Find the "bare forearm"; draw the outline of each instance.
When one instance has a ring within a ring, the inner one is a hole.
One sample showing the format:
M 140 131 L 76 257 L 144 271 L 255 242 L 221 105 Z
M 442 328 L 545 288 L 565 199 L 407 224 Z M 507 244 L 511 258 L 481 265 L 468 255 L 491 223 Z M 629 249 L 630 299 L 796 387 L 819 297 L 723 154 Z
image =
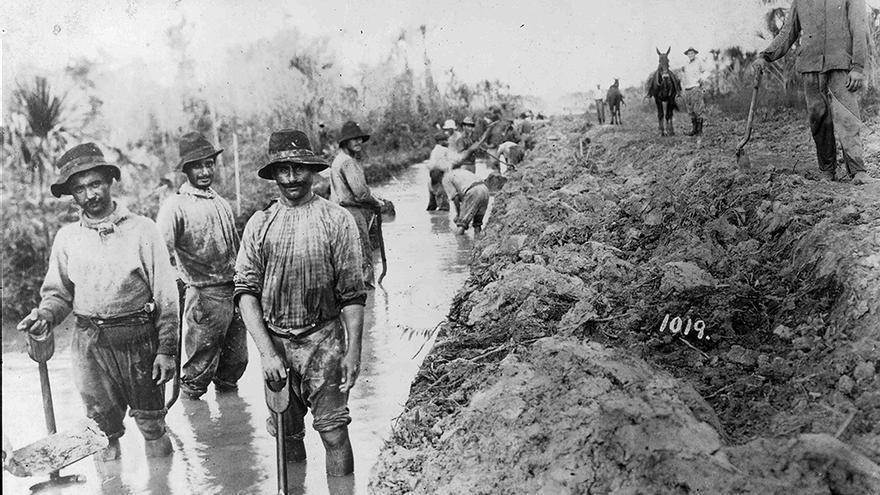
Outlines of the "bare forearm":
M 264 320 L 261 306 L 257 297 L 251 294 L 243 294 L 239 296 L 238 303 L 240 314 L 246 328 L 262 356 L 271 355 L 276 352 L 270 337 Z
M 351 304 L 342 308 L 342 315 L 347 337 L 347 346 L 346 353 L 355 356 L 359 362 L 361 351 L 364 307 L 357 304 Z

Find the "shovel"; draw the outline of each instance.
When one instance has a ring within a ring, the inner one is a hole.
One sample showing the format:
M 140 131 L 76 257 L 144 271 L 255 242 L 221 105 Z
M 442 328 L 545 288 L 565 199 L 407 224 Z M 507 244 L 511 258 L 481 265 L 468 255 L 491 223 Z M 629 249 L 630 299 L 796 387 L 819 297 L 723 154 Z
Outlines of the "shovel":
M 47 362 L 54 353 L 54 336 L 48 331 L 41 336 L 35 336 L 28 333 L 28 354 L 38 365 L 46 427 L 49 436 L 15 451 L 6 467 L 9 472 L 18 477 L 32 476 L 49 473 L 49 480 L 32 485 L 31 491 L 37 491 L 46 488 L 86 482 L 84 475 L 61 475 L 59 470 L 105 448 L 109 443 L 107 437 L 92 420 L 86 420 L 73 429 L 57 433 L 53 403 L 48 373 Z
M 283 413 L 288 409 L 290 397 L 289 392 L 290 379 L 288 374 L 285 379 L 276 381 L 265 381 L 265 387 L 266 399 L 269 409 L 274 413 L 276 425 L 276 443 L 277 473 L 278 495 L 288 495 L 287 482 L 287 468 L 285 442 L 285 435 L 283 419 Z
M 759 88 L 763 73 L 763 70 L 758 70 L 755 75 L 754 83 L 747 121 L 746 128 L 746 134 L 739 143 L 736 150 L 736 155 L 737 165 L 744 170 L 750 167 L 750 160 L 747 152 L 743 149 L 750 139 L 756 104 Z

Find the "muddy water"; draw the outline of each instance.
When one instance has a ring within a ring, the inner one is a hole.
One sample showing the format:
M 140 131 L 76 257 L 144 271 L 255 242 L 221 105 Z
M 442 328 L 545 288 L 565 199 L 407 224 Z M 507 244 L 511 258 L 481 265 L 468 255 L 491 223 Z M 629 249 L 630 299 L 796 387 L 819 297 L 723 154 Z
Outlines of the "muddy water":
M 353 422 L 350 427 L 356 465 L 355 476 L 328 480 L 324 472 L 324 450 L 308 416 L 306 437 L 307 463 L 288 464 L 290 493 L 365 493 L 369 474 L 383 442 L 391 430 L 392 421 L 402 410 L 413 376 L 432 343 L 431 331 L 444 317 L 454 292 L 464 283 L 472 241 L 470 234 L 456 237 L 448 212 L 424 212 L 427 201 L 427 172 L 422 164 L 411 167 L 397 179 L 375 189 L 380 196 L 393 200 L 397 209 L 397 220 L 383 225 L 389 266 L 382 288 L 377 289 L 367 300 L 361 374 L 349 400 Z M 249 341 L 251 361 L 237 393 L 215 394 L 212 387 L 201 401 L 182 399 L 170 409 L 167 418 L 176 452 L 170 459 L 146 460 L 143 451 L 143 440 L 130 417 L 126 421 L 127 432 L 121 440 L 122 461 L 101 464 L 88 457 L 64 470 L 62 474 L 83 473 L 88 482 L 49 492 L 63 494 L 157 494 L 272 493 L 276 491 L 274 440 L 265 430 L 267 410 L 264 400 L 258 353 Z M 2 402 L 3 431 L 16 448 L 45 436 L 37 366 L 24 354 L 24 344 L 10 325 L 3 325 Z M 49 366 L 59 430 L 83 417 L 82 406 L 71 379 L 68 329 L 58 332 L 58 349 Z M 19 479 L 3 472 L 3 493 L 27 493 L 27 486 L 43 479 Z

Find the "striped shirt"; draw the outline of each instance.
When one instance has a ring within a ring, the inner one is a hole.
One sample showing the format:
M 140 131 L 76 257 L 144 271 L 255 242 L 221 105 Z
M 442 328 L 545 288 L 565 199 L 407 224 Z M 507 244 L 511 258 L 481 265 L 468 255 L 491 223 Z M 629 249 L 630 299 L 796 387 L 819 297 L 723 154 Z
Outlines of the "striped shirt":
M 157 223 L 165 239 L 169 252 L 174 254 L 180 278 L 189 286 L 200 287 L 220 284 L 233 281 L 235 259 L 239 244 L 239 237 L 236 231 L 233 213 L 229 203 L 212 189 L 205 190 L 197 188 L 186 182 L 180 188 L 178 193 L 167 198 L 160 209 L 157 218 Z
M 328 200 L 315 196 L 303 205 L 292 205 L 284 198 L 277 200 L 264 210 L 254 213 L 245 227 L 235 269 L 235 297 L 245 293 L 252 294 L 260 300 L 264 319 L 271 330 L 284 334 L 296 333 L 294 330 L 337 317 L 343 307 L 352 304 L 365 305 L 366 293 L 363 277 L 360 240 L 356 222 L 349 212 Z

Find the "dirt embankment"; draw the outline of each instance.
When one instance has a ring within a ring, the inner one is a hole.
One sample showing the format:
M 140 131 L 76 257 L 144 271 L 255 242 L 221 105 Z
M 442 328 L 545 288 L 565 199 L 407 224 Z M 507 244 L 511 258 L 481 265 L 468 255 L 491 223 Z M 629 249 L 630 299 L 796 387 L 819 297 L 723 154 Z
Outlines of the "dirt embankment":
M 880 493 L 880 348 L 880 187 L 816 182 L 809 134 L 800 115 L 764 114 L 750 149 L 753 169 L 738 171 L 732 153 L 742 123 L 714 118 L 700 147 L 689 137 L 657 138 L 651 116 L 631 116 L 625 128 L 586 129 L 578 119 L 557 120 L 539 132 L 538 146 L 497 197 L 489 228 L 476 250 L 470 279 L 455 300 L 435 346 L 413 384 L 410 399 L 370 483 L 377 493 L 748 493 L 851 494 Z M 880 137 L 868 136 L 869 172 L 879 177 Z

